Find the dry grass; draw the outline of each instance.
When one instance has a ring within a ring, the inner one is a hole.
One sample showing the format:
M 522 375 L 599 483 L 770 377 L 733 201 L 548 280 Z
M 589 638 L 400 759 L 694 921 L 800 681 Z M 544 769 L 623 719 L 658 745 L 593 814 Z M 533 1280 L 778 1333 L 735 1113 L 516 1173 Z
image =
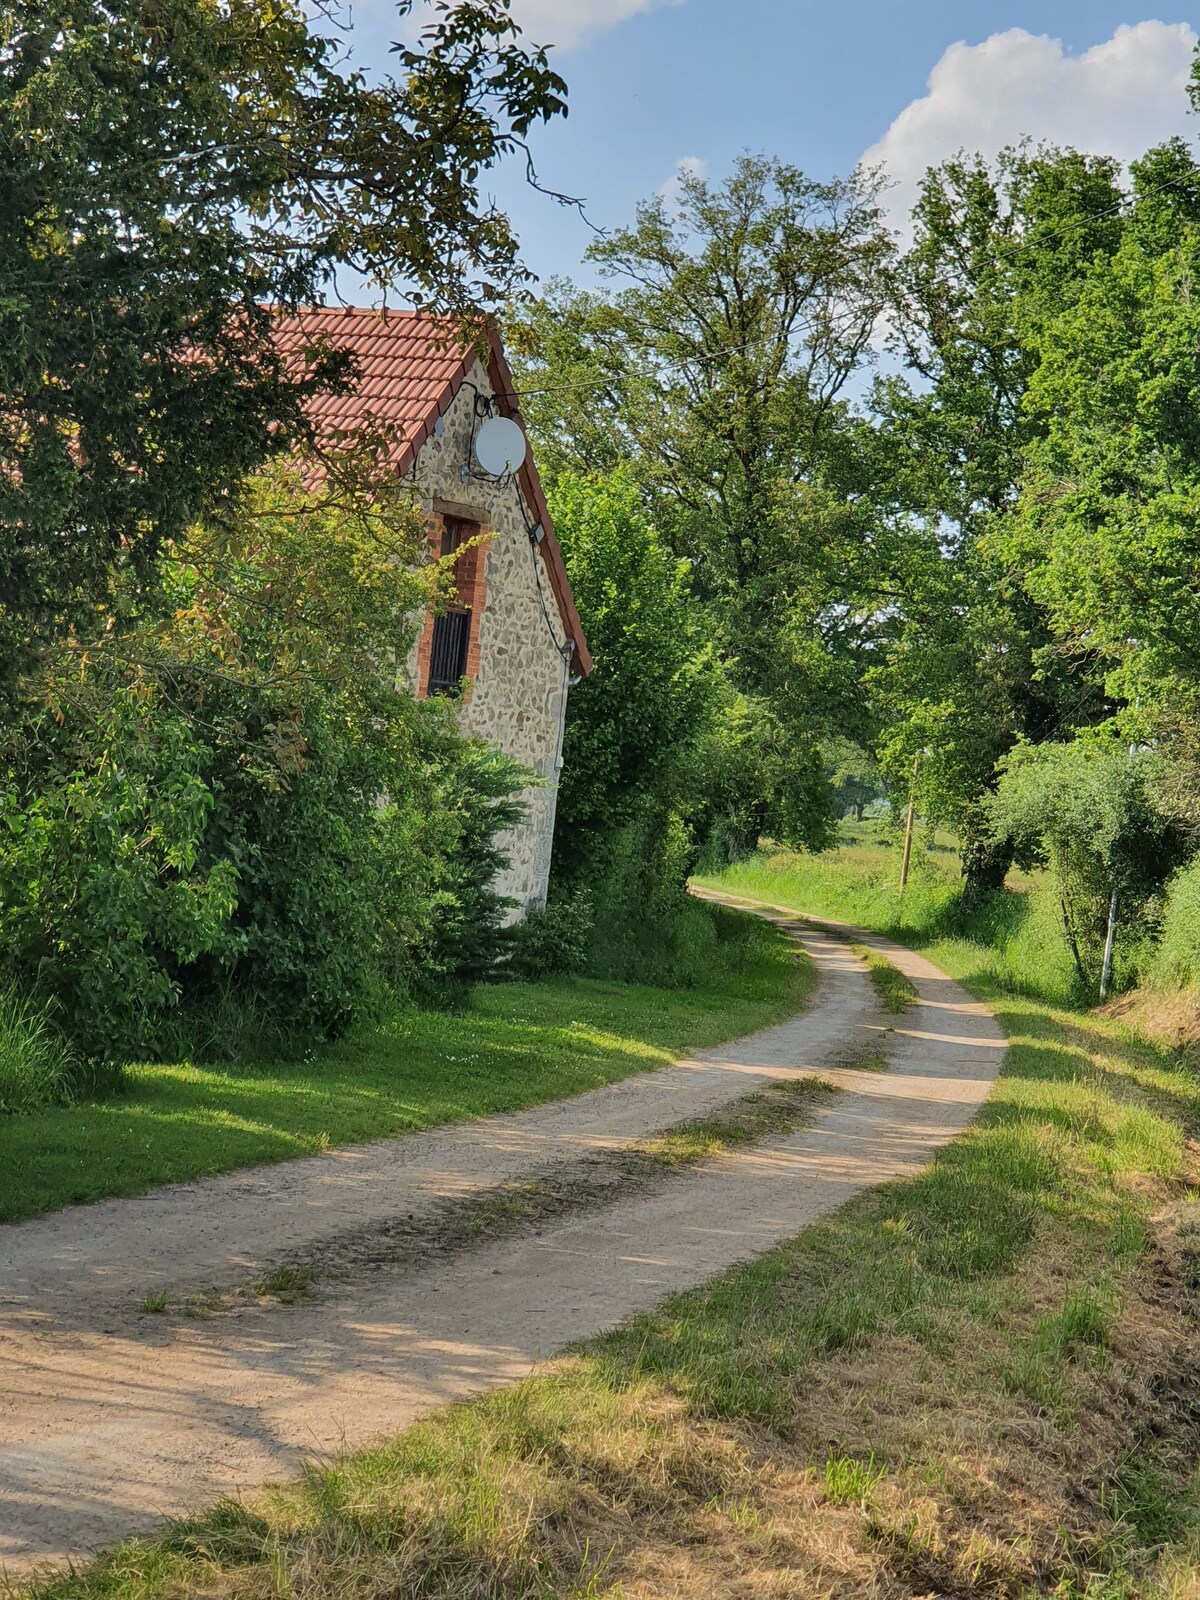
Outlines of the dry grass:
M 1145 1271 L 1115 1276 L 1106 1320 L 1057 1343 L 1054 1399 L 1034 1399 L 999 1380 L 1041 1326 L 1070 1326 L 1079 1266 L 1070 1239 L 1051 1224 L 1029 1263 L 945 1314 L 938 1339 L 895 1331 L 811 1365 L 794 1388 L 794 1410 L 783 1430 L 706 1415 L 670 1384 L 585 1354 L 490 1400 L 454 1407 L 394 1441 L 270 1494 L 252 1508 L 228 1505 L 154 1543 L 130 1545 L 86 1574 L 54 1585 L 56 1596 L 161 1596 L 232 1600 L 372 1600 L 379 1595 L 441 1600 L 566 1597 L 620 1600 L 898 1597 L 1055 1595 L 1064 1600 L 1119 1600 L 1151 1593 L 1185 1600 L 1196 1575 L 1185 1547 L 1169 1545 L 1185 1524 L 1180 1490 L 1195 1459 L 1199 1399 L 1196 1337 L 1184 1312 L 1190 1228 L 1178 1206 L 1159 1215 Z
M 1129 1030 L 1153 1039 L 1181 1054 L 1200 1060 L 1200 992 L 1194 987 L 1167 990 L 1146 986 L 1119 997 L 1104 1008 L 1104 1014 L 1120 1019 Z

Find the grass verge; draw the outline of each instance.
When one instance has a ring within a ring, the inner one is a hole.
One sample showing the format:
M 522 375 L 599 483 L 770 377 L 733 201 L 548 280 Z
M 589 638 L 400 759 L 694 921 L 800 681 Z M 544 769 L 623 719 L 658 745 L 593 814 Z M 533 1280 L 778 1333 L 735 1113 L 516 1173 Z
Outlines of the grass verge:
M 186 1063 L 129 1067 L 124 1092 L 113 1098 L 36 1111 L 4 1120 L 4 1161 L 0 1166 L 0 1221 L 11 1221 L 74 1203 L 143 1192 L 153 1186 L 257 1163 L 275 1161 L 566 1096 L 664 1065 L 683 1053 L 751 1031 L 801 1010 L 814 978 L 785 937 L 756 919 L 717 911 L 715 955 L 705 986 L 678 991 L 586 980 L 476 987 L 462 1012 L 409 1011 L 386 1026 L 285 1065 L 248 1061 L 243 1066 L 212 1068 Z
M 327 1595 L 445 1600 L 649 1600 L 649 1596 L 966 1597 L 970 1600 L 1184 1600 L 1200 1592 L 1195 1470 L 1200 1437 L 1200 1225 L 1195 1148 L 1200 1082 L 1167 1052 L 1125 1036 L 1116 1021 L 1008 995 L 995 1008 L 1011 1042 L 1005 1071 L 976 1125 L 916 1178 L 874 1190 L 790 1242 L 586 1346 L 551 1371 L 503 1393 L 447 1409 L 378 1449 L 354 1453 L 248 1505 L 225 1505 L 156 1539 L 126 1544 L 88 1569 L 39 1586 L 46 1600 L 128 1600 Z M 986 952 L 958 945 L 941 962 L 976 990 L 995 990 Z
M 970 910 L 963 905 L 957 858 L 947 851 L 917 852 L 907 889 L 898 889 L 899 847 L 885 835 L 869 833 L 864 824 L 836 849 L 818 856 L 779 848 L 762 850 L 717 876 L 699 875 L 697 884 L 795 908 L 815 918 L 834 918 L 862 926 L 923 950 L 957 943 L 973 947 L 972 971 L 997 992 L 1022 994 L 1056 1005 L 1072 1004 L 1078 999 L 1073 963 L 1063 935 L 1059 905 L 1045 876 L 1010 873 L 1011 887 L 981 896 Z
M 884 1010 L 892 1014 L 902 1014 L 916 1002 L 918 995 L 916 987 L 896 966 L 877 950 L 865 944 L 853 943 L 849 947 L 867 964 L 869 976 Z

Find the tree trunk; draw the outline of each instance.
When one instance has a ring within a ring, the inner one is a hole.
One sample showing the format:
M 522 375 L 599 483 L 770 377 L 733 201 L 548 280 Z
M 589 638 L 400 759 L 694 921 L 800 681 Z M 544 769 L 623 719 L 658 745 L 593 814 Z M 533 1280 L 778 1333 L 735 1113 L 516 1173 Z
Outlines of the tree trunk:
M 1013 862 L 1014 852 L 1011 842 L 980 837 L 972 838 L 967 836 L 961 854 L 962 871 L 965 880 L 964 899 L 969 903 L 987 893 L 1002 889 Z
M 1064 930 L 1082 990 L 1086 992 L 1089 986 L 1076 935 L 1071 919 L 1067 902 L 1065 896 L 1060 895 L 1060 906 Z

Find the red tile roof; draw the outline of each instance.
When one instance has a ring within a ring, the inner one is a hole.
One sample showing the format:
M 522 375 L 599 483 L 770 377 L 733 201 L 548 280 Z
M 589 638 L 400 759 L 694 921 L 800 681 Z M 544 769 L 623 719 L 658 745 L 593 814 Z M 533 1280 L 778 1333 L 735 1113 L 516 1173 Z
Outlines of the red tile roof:
M 452 323 L 419 312 L 331 307 L 306 309 L 279 317 L 276 336 L 281 348 L 303 365 L 306 349 L 318 345 L 353 351 L 358 378 L 349 394 L 321 396 L 313 401 L 308 412 L 318 432 L 328 439 L 368 429 L 384 432 L 394 441 L 389 456 L 398 473 L 406 473 L 456 395 L 473 361 L 477 347 L 463 343 Z M 545 531 L 541 549 L 567 638 L 575 642 L 571 668 L 586 675 L 592 664 L 532 455 L 517 476 L 528 506 Z M 495 327 L 487 328 L 486 366 L 502 412 L 521 423 L 514 384 Z
M 334 307 L 311 308 L 279 318 L 276 337 L 280 347 L 303 367 L 307 349 L 320 345 L 353 352 L 358 380 L 347 394 L 321 396 L 312 402 L 308 412 L 320 435 L 328 438 L 374 426 L 395 436 L 394 460 L 398 471 L 406 472 L 436 422 L 452 401 L 471 363 L 474 350 L 459 339 L 452 325 L 417 312 Z

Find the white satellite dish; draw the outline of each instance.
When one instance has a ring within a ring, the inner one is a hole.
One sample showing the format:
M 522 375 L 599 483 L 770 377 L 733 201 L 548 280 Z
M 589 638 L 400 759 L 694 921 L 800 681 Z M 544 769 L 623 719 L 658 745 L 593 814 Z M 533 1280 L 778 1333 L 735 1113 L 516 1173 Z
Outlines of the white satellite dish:
M 525 461 L 528 445 L 521 427 L 510 418 L 493 417 L 483 422 L 476 436 L 474 446 L 476 457 L 484 472 L 493 477 L 501 477 L 520 468 Z

